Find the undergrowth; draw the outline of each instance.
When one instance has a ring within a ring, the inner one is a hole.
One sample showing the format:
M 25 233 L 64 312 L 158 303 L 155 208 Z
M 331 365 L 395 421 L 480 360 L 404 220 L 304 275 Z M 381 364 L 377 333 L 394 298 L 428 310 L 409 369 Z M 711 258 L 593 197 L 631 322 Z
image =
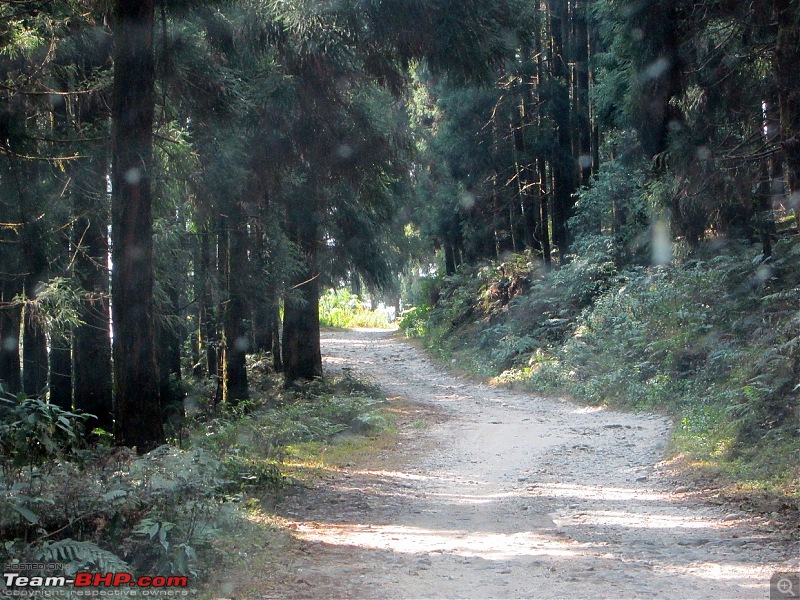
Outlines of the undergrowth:
M 567 394 L 584 403 L 667 414 L 675 420 L 672 449 L 746 487 L 771 490 L 795 499 L 800 498 L 800 415 L 798 400 L 800 382 L 800 274 L 795 267 L 800 257 L 800 241 L 786 238 L 776 245 L 773 257 L 765 262 L 750 245 L 717 240 L 693 251 L 690 257 L 667 266 L 618 268 L 613 255 L 600 245 L 551 273 L 528 269 L 532 282 L 528 292 L 501 309 L 486 303 L 485 292 L 496 277 L 492 265 L 463 269 L 457 276 L 434 278 L 427 282 L 416 308 L 406 314 L 402 326 L 408 335 L 418 337 L 437 355 L 465 369 L 541 393 Z
M 263 369 L 267 361 L 256 357 L 249 364 L 259 392 L 254 400 L 234 408 L 214 407 L 208 384 L 190 385 L 181 437 L 183 447 L 168 444 L 140 457 L 128 449 L 100 446 L 86 447 L 82 444 L 84 415 L 63 411 L 43 400 L 11 396 L 0 399 L 0 438 L 2 474 L 0 483 L 0 563 L 25 562 L 61 563 L 64 568 L 49 574 L 71 575 L 78 571 L 131 572 L 140 575 L 188 576 L 196 584 L 211 564 L 224 560 L 224 538 L 240 530 L 255 506 L 265 498 L 300 482 L 287 475 L 284 460 L 292 444 L 327 441 L 344 434 L 370 434 L 387 427 L 382 398 L 372 386 L 348 377 L 314 381 L 285 391 L 278 376 Z

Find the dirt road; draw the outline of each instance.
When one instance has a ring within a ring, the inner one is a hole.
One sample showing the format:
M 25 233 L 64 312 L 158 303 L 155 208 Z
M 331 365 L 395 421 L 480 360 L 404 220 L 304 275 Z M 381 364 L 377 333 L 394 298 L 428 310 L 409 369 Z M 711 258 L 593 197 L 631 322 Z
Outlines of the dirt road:
M 450 375 L 390 332 L 372 330 L 324 333 L 323 348 L 327 369 L 350 369 L 379 383 L 389 398 L 418 412 L 418 419 L 408 426 L 399 467 L 395 459 L 390 470 L 364 471 L 355 466 L 333 475 L 326 484 L 287 504 L 284 510 L 303 543 L 303 554 L 291 563 L 292 585 L 278 594 L 283 597 L 346 598 L 769 598 L 769 578 L 775 571 L 800 569 L 798 547 L 764 522 L 700 501 L 670 478 L 660 463 L 668 437 L 669 422 L 659 417 L 616 413 L 494 388 Z

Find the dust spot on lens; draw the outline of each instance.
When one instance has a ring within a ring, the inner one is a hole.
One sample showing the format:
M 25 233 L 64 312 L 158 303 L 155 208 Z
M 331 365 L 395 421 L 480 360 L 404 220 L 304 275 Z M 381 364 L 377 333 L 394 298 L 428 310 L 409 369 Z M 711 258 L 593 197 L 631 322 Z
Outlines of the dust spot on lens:
M 234 345 L 235 349 L 240 352 L 246 352 L 249 348 L 249 342 L 247 338 L 242 335 L 235 340 Z
M 135 167 L 126 171 L 124 177 L 125 181 L 130 185 L 137 185 L 141 180 L 142 176 L 141 169 Z

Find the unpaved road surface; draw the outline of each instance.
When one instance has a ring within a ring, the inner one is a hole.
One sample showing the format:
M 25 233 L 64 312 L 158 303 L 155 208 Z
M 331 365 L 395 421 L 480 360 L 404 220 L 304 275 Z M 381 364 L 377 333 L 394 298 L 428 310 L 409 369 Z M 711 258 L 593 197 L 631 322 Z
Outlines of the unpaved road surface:
M 355 465 L 334 474 L 316 489 L 287 502 L 283 509 L 304 550 L 287 565 L 290 585 L 261 597 L 338 598 L 770 598 L 769 579 L 774 572 L 800 569 L 797 543 L 763 518 L 757 519 L 699 500 L 672 478 L 661 462 L 670 424 L 661 417 L 617 413 L 500 389 L 450 375 L 390 331 L 368 330 L 324 333 L 323 350 L 328 370 L 349 369 L 380 384 L 391 403 L 401 403 L 419 418 L 409 425 L 396 457 L 387 459 L 388 468 L 364 470 Z

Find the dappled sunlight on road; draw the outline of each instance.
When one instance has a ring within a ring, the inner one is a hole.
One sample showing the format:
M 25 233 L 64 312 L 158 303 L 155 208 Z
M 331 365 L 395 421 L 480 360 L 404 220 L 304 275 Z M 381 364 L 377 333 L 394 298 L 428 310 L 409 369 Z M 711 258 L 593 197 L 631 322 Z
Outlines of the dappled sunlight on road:
M 705 518 L 691 517 L 684 515 L 668 515 L 623 511 L 615 511 L 591 510 L 581 513 L 581 525 L 613 525 L 617 527 L 644 528 L 663 528 L 668 529 L 683 528 L 688 529 L 719 528 L 718 521 Z
M 525 556 L 541 556 L 566 557 L 577 556 L 575 549 L 569 548 L 570 544 L 531 531 L 507 534 L 501 533 L 473 532 L 466 530 L 432 529 L 397 525 L 335 524 L 326 523 L 306 523 L 297 527 L 298 534 L 304 539 L 328 544 L 354 546 L 365 549 L 384 550 L 407 554 L 432 553 L 444 553 L 459 556 L 480 558 L 493 561 L 514 559 Z
M 638 503 L 646 501 L 668 501 L 671 497 L 666 493 L 660 493 L 633 488 L 623 488 L 610 486 L 590 485 L 585 485 L 570 483 L 539 483 L 529 487 L 528 492 L 533 495 L 557 498 L 593 499 L 624 500 L 632 500 Z

